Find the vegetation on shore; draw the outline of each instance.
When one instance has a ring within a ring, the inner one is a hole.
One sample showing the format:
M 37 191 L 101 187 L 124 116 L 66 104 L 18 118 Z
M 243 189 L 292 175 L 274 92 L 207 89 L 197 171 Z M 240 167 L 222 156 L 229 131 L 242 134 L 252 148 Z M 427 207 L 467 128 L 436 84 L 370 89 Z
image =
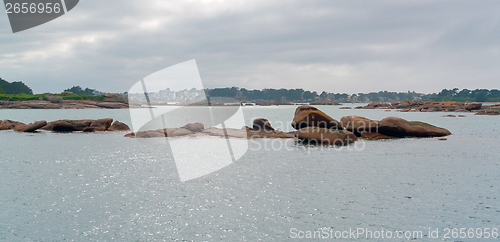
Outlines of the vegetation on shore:
M 346 93 L 331 93 L 323 91 L 319 94 L 315 91 L 309 91 L 302 89 L 273 89 L 251 90 L 243 88 L 233 87 L 229 88 L 221 88 L 205 89 L 206 97 L 230 97 L 241 101 L 254 102 L 259 101 L 279 103 L 294 102 L 315 102 L 319 103 L 324 102 L 390 102 L 408 100 L 439 101 L 482 102 L 500 102 L 500 91 L 496 89 L 489 90 L 485 89 L 468 90 L 468 89 L 459 90 L 458 88 L 450 89 L 444 89 L 438 93 L 427 94 L 412 92 L 391 92 L 385 91 L 366 93 L 359 93 L 350 95 Z M 33 94 L 33 90 L 22 82 L 14 82 L 10 83 L 0 77 L 0 100 L 10 101 L 46 100 L 47 93 L 41 94 Z M 84 100 L 103 101 L 104 97 L 101 92 L 88 88 L 83 89 L 79 86 L 74 86 L 58 94 L 50 94 L 53 96 L 60 96 L 65 100 Z
M 1 78 L 0 79 L 0 94 L 21 94 L 19 93 L 31 94 L 32 96 L 33 92 L 31 88 L 30 88 L 22 82 L 21 81 L 15 82 L 10 83 L 5 80 Z
M 30 88 L 22 82 L 14 82 L 10 83 L 0 77 L 0 101 L 20 101 L 41 100 L 48 101 L 47 95 L 54 96 L 60 96 L 64 100 L 81 100 L 104 101 L 104 94 L 96 95 L 96 90 L 87 88 L 83 89 L 79 86 L 74 86 L 71 88 L 67 89 L 63 92 L 58 94 L 42 93 L 44 94 L 33 94 L 32 88 Z
M 22 93 L 20 94 L 0 94 L 0 101 L 22 101 L 39 100 L 48 101 L 47 96 L 50 93 L 41 94 L 37 94 L 35 95 Z M 59 94 L 51 94 L 51 96 L 59 96 L 63 98 L 63 100 L 84 100 L 99 101 L 103 101 L 104 99 L 104 95 L 99 95 L 93 96 L 95 95 L 81 94 L 68 94 L 63 93 Z
M 328 93 L 324 91 L 319 95 L 316 91 L 312 92 L 301 89 L 278 89 L 248 90 L 244 88 L 239 88 L 234 87 L 230 88 L 224 88 L 206 89 L 207 96 L 226 97 L 234 98 L 239 100 L 258 101 L 283 101 L 308 102 L 323 101 L 346 102 L 390 102 L 408 100 L 439 101 L 457 101 L 464 102 L 468 101 L 475 102 L 500 102 L 500 91 L 496 89 L 489 90 L 487 89 L 480 89 L 472 90 L 464 89 L 460 91 L 458 88 L 448 90 L 444 88 L 440 93 L 427 94 L 412 92 L 391 92 L 385 91 L 366 93 L 359 93 L 350 95 L 346 93 Z

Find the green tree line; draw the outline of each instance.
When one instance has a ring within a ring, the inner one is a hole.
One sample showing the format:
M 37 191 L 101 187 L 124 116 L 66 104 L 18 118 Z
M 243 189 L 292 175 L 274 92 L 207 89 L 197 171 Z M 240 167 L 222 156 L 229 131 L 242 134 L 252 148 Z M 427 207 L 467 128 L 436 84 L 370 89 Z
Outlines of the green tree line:
M 9 83 L 9 82 L 1 78 L 0 79 L 0 94 L 18 94 L 23 93 L 33 95 L 33 92 L 31 88 L 30 88 L 22 82 L 21 81 Z
M 252 101 L 263 100 L 301 102 L 308 101 L 327 100 L 341 102 L 389 102 L 420 99 L 422 100 L 445 101 L 475 101 L 479 102 L 494 101 L 500 101 L 500 91 L 496 89 L 489 90 L 487 89 L 480 89 L 472 90 L 464 89 L 460 91 L 458 88 L 448 90 L 444 88 L 440 93 L 427 94 L 412 92 L 392 92 L 384 91 L 365 93 L 350 94 L 344 93 L 333 93 L 324 91 L 319 94 L 315 91 L 308 91 L 301 89 L 276 89 L 248 90 L 244 88 L 230 87 L 232 88 L 223 88 L 205 89 L 207 96 L 222 97 L 229 97 L 241 100 Z
M 471 101 L 484 102 L 489 101 L 500 102 L 500 91 L 496 89 L 477 89 L 473 90 L 465 89 L 459 90 L 458 88 L 450 89 L 444 89 L 438 93 L 426 94 L 411 92 L 392 92 L 384 91 L 365 93 L 350 94 L 344 93 L 335 93 L 323 91 L 319 94 L 315 91 L 310 91 L 302 89 L 272 89 L 268 88 L 260 90 L 250 90 L 245 88 L 231 87 L 221 88 L 205 89 L 205 92 L 208 97 L 229 97 L 244 101 L 278 101 L 305 102 L 325 100 L 339 102 L 388 102 L 419 99 L 423 100 L 444 101 Z M 37 95 L 33 95 L 33 90 L 21 81 L 10 83 L 0 77 L 0 100 L 35 100 L 40 97 Z M 74 86 L 64 90 L 66 93 L 57 94 L 68 100 L 82 100 L 95 99 L 95 94 L 100 93 L 94 89 L 86 88 L 85 89 L 79 86 Z

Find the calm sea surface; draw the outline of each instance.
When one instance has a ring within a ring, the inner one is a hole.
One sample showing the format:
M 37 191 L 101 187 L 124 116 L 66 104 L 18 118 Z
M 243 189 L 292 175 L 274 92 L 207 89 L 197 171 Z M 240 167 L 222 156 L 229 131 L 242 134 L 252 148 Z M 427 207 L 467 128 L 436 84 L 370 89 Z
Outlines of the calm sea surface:
M 126 132 L 90 133 L 70 133 L 66 134 L 43 132 L 30 134 L 0 131 L 0 240 L 10 241 L 115 240 L 123 241 L 170 240 L 220 241 L 293 240 L 294 231 L 316 231 L 321 228 L 339 231 L 362 229 L 374 231 L 423 231 L 424 238 L 416 240 L 428 242 L 427 231 L 438 229 L 442 241 L 445 228 L 500 228 L 500 117 L 465 114 L 466 118 L 445 118 L 443 113 L 414 113 L 386 112 L 382 110 L 340 110 L 338 106 L 319 106 L 322 110 L 339 121 L 342 116 L 357 115 L 373 119 L 395 116 L 411 120 L 419 120 L 449 129 L 454 134 L 445 141 L 439 141 L 435 138 L 362 141 L 348 147 L 309 147 L 296 144 L 291 140 L 272 146 L 268 140 L 253 140 L 247 153 L 233 164 L 206 176 L 185 182 L 180 181 L 170 149 L 163 144 L 123 137 Z M 130 124 L 129 110 L 0 110 L 0 118 L 22 121 L 95 118 L 109 117 Z M 293 117 L 295 107 L 291 106 L 269 107 L 243 107 L 247 126 L 257 117 L 268 118 L 277 129 L 292 130 L 288 125 Z

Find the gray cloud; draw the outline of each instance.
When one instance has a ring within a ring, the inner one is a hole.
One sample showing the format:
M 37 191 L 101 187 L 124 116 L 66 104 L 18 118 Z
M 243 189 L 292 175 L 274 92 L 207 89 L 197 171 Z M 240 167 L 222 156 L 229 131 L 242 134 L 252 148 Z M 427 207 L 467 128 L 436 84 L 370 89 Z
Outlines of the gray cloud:
M 72 11 L 56 20 L 36 28 L 16 34 L 11 34 L 6 14 L 0 14 L 0 76 L 12 81 L 22 80 L 32 87 L 35 92 L 58 92 L 73 85 L 80 85 L 106 91 L 126 91 L 139 79 L 162 68 L 192 59 L 197 60 L 201 76 L 207 87 L 236 86 L 250 88 L 304 88 L 310 90 L 353 93 L 384 90 L 403 91 L 436 92 L 443 88 L 499 88 L 500 40 L 500 3 L 493 1 L 470 2 L 464 1 L 258 1 L 213 1 L 203 0 L 181 1 L 88 1 L 81 1 Z

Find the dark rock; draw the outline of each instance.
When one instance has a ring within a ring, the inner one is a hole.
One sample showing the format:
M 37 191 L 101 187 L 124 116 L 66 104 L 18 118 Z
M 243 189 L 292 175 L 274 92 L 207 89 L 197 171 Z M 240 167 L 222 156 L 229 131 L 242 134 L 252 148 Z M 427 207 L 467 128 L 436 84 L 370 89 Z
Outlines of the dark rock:
M 468 103 L 470 104 L 466 104 L 464 108 L 465 109 L 469 111 L 474 110 L 480 110 L 482 107 L 482 103 Z
M 69 122 L 63 120 L 59 120 L 57 121 L 49 122 L 49 123 L 40 129 L 42 129 L 55 132 L 70 132 L 77 131 L 73 125 Z
M 253 129 L 259 131 L 274 131 L 274 129 L 271 125 L 267 119 L 262 118 L 258 118 L 253 121 Z

